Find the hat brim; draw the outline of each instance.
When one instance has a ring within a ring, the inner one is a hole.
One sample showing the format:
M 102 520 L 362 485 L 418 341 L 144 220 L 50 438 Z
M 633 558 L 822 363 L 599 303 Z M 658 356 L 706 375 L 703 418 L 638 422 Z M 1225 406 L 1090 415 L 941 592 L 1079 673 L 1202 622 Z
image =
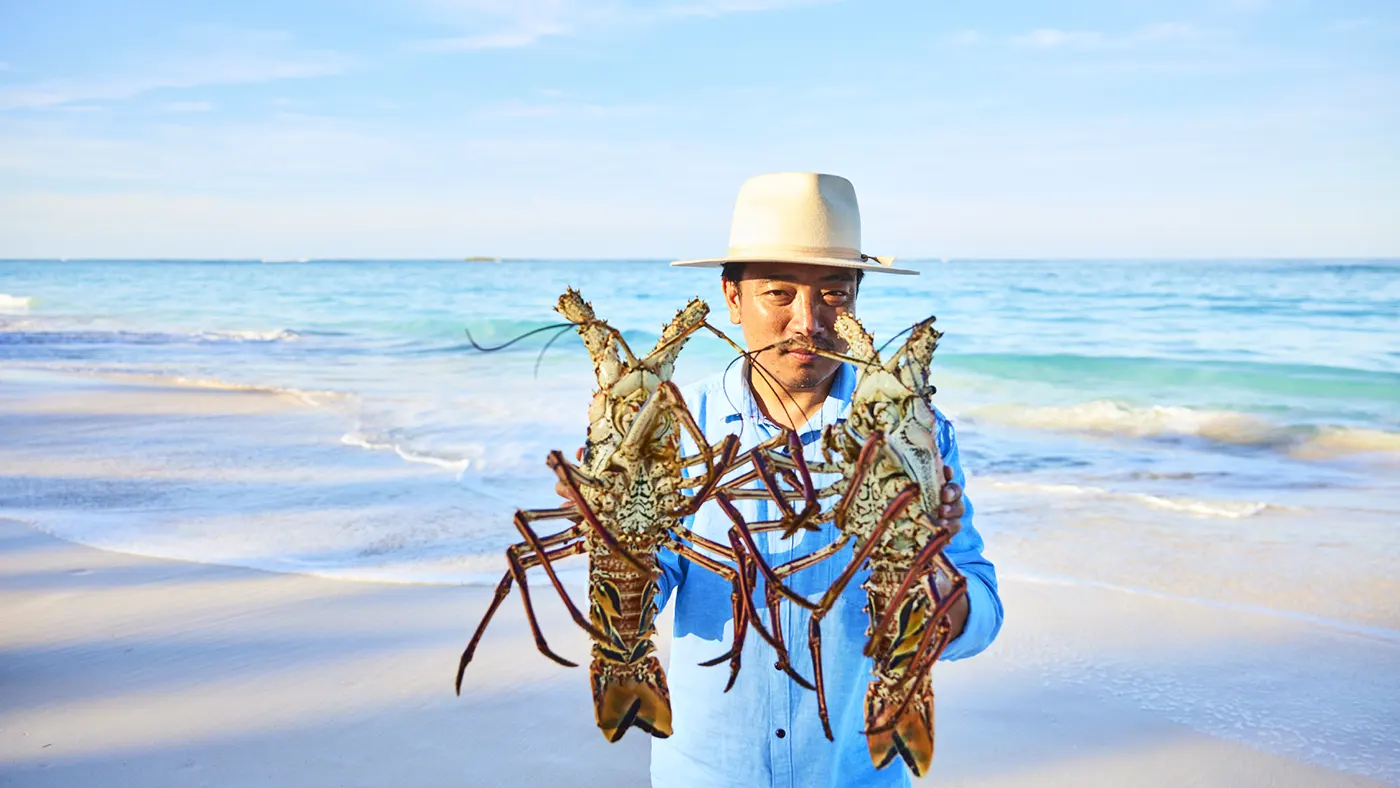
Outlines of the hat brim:
M 909 275 L 920 275 L 920 271 L 871 262 L 832 257 L 808 257 L 794 256 L 790 257 L 761 256 L 757 257 L 732 257 L 674 261 L 669 264 L 673 267 L 719 268 L 728 263 L 758 263 L 762 262 L 803 264 L 847 268 L 870 272 Z

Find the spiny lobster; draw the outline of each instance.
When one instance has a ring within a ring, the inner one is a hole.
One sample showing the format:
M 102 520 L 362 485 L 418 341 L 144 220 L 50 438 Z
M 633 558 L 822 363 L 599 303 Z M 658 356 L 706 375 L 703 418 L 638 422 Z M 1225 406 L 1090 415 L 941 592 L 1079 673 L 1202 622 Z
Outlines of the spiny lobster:
M 797 339 L 791 343 L 811 352 L 855 364 L 860 374 L 846 421 L 826 428 L 822 440 L 823 462 L 803 462 L 800 443 L 789 438 L 786 454 L 769 445 L 750 452 L 755 471 L 774 498 L 801 500 L 804 507 L 782 506 L 786 533 L 832 521 L 842 535 L 833 543 L 806 556 L 772 567 L 766 565 L 751 535 L 757 529 L 745 524 L 724 488 L 713 495 L 732 520 L 748 554 L 744 560 L 764 575 L 768 589 L 771 632 L 754 615 L 750 621 L 781 654 L 784 646 L 774 599 L 780 595 L 811 611 L 808 635 L 821 720 L 828 739 L 832 734 L 825 701 L 821 660 L 821 622 L 859 570 L 870 569 L 863 584 L 870 621 L 865 653 L 872 658 L 873 681 L 868 686 L 865 705 L 866 733 L 873 764 L 882 769 L 898 755 L 916 777 L 927 773 L 934 751 L 934 698 L 929 672 L 952 637 L 950 609 L 966 592 L 966 580 L 942 553 L 956 531 L 937 524 L 944 477 L 927 374 L 940 335 L 931 318 L 913 326 L 905 343 L 883 363 L 871 337 L 853 315 L 841 314 L 834 327 L 850 348 L 846 354 L 836 353 Z M 786 586 L 782 579 L 839 553 L 854 540 L 854 556 L 836 580 L 815 604 Z M 840 475 L 828 487 L 813 489 L 812 473 Z M 834 497 L 837 502 L 823 512 L 817 502 Z
M 752 604 L 744 590 L 755 585 L 755 572 L 734 549 L 691 533 L 680 522 L 706 501 L 736 458 L 738 439 L 731 435 L 714 445 L 708 444 L 670 379 L 677 356 L 690 336 L 705 324 L 708 306 L 698 298 L 690 301 L 664 328 L 655 348 L 638 359 L 617 330 L 598 318 L 577 291 L 569 287 L 555 308 L 576 327 L 592 359 L 598 387 L 590 404 L 587 440 L 578 465 L 555 450 L 546 459 L 574 506 L 517 511 L 513 521 L 524 540 L 506 549 L 509 568 L 459 662 L 455 685 L 460 695 L 463 675 L 488 624 L 514 582 L 520 585 L 520 594 L 538 650 L 561 665 L 576 666 L 550 649 L 535 618 L 525 571 L 541 566 L 575 622 L 592 637 L 591 687 L 598 727 L 610 741 L 618 741 L 632 725 L 662 739 L 672 734 L 669 692 L 663 670 L 653 653 L 659 572 L 657 550 L 667 548 L 733 583 L 734 643 L 729 651 L 703 665 L 730 661 L 731 685 L 737 672 Z M 577 554 L 589 555 L 587 617 L 570 600 L 552 562 Z M 554 519 L 577 520 L 571 527 L 541 538 L 530 523 Z M 681 456 L 681 431 L 688 433 L 699 450 L 693 456 Z

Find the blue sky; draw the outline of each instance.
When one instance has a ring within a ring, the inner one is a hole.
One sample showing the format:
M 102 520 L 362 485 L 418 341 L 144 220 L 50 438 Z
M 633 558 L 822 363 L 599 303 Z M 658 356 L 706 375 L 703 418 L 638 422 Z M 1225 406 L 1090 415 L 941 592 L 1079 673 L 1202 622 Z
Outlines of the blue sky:
M 341 2 L 0 2 L 0 256 L 327 257 L 567 256 L 678 257 L 722 253 L 735 191 L 748 175 L 785 169 L 835 172 L 853 180 L 862 203 L 867 252 L 912 257 L 1400 256 L 1400 6 L 1393 2 L 1242 0 L 958 3 L 795 0 L 349 0 Z

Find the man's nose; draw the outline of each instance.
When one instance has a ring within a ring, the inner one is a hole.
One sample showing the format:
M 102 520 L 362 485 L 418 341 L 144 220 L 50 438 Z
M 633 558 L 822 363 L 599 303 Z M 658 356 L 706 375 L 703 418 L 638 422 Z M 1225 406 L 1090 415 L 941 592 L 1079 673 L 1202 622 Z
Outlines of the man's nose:
M 821 324 L 818 312 L 820 305 L 819 301 L 810 294 L 799 293 L 792 304 L 792 312 L 788 328 L 795 334 L 799 334 L 814 338 L 822 335 L 825 331 L 825 327 Z

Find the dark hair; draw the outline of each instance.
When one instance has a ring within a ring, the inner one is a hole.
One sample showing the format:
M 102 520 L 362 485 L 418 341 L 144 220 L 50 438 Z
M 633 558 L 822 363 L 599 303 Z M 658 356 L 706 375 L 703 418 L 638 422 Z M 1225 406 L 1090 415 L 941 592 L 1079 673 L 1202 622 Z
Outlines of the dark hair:
M 723 281 L 727 281 L 737 284 L 743 277 L 743 268 L 747 263 L 731 262 L 727 262 L 722 265 L 721 277 Z M 857 287 L 863 280 L 865 270 L 855 269 Z

